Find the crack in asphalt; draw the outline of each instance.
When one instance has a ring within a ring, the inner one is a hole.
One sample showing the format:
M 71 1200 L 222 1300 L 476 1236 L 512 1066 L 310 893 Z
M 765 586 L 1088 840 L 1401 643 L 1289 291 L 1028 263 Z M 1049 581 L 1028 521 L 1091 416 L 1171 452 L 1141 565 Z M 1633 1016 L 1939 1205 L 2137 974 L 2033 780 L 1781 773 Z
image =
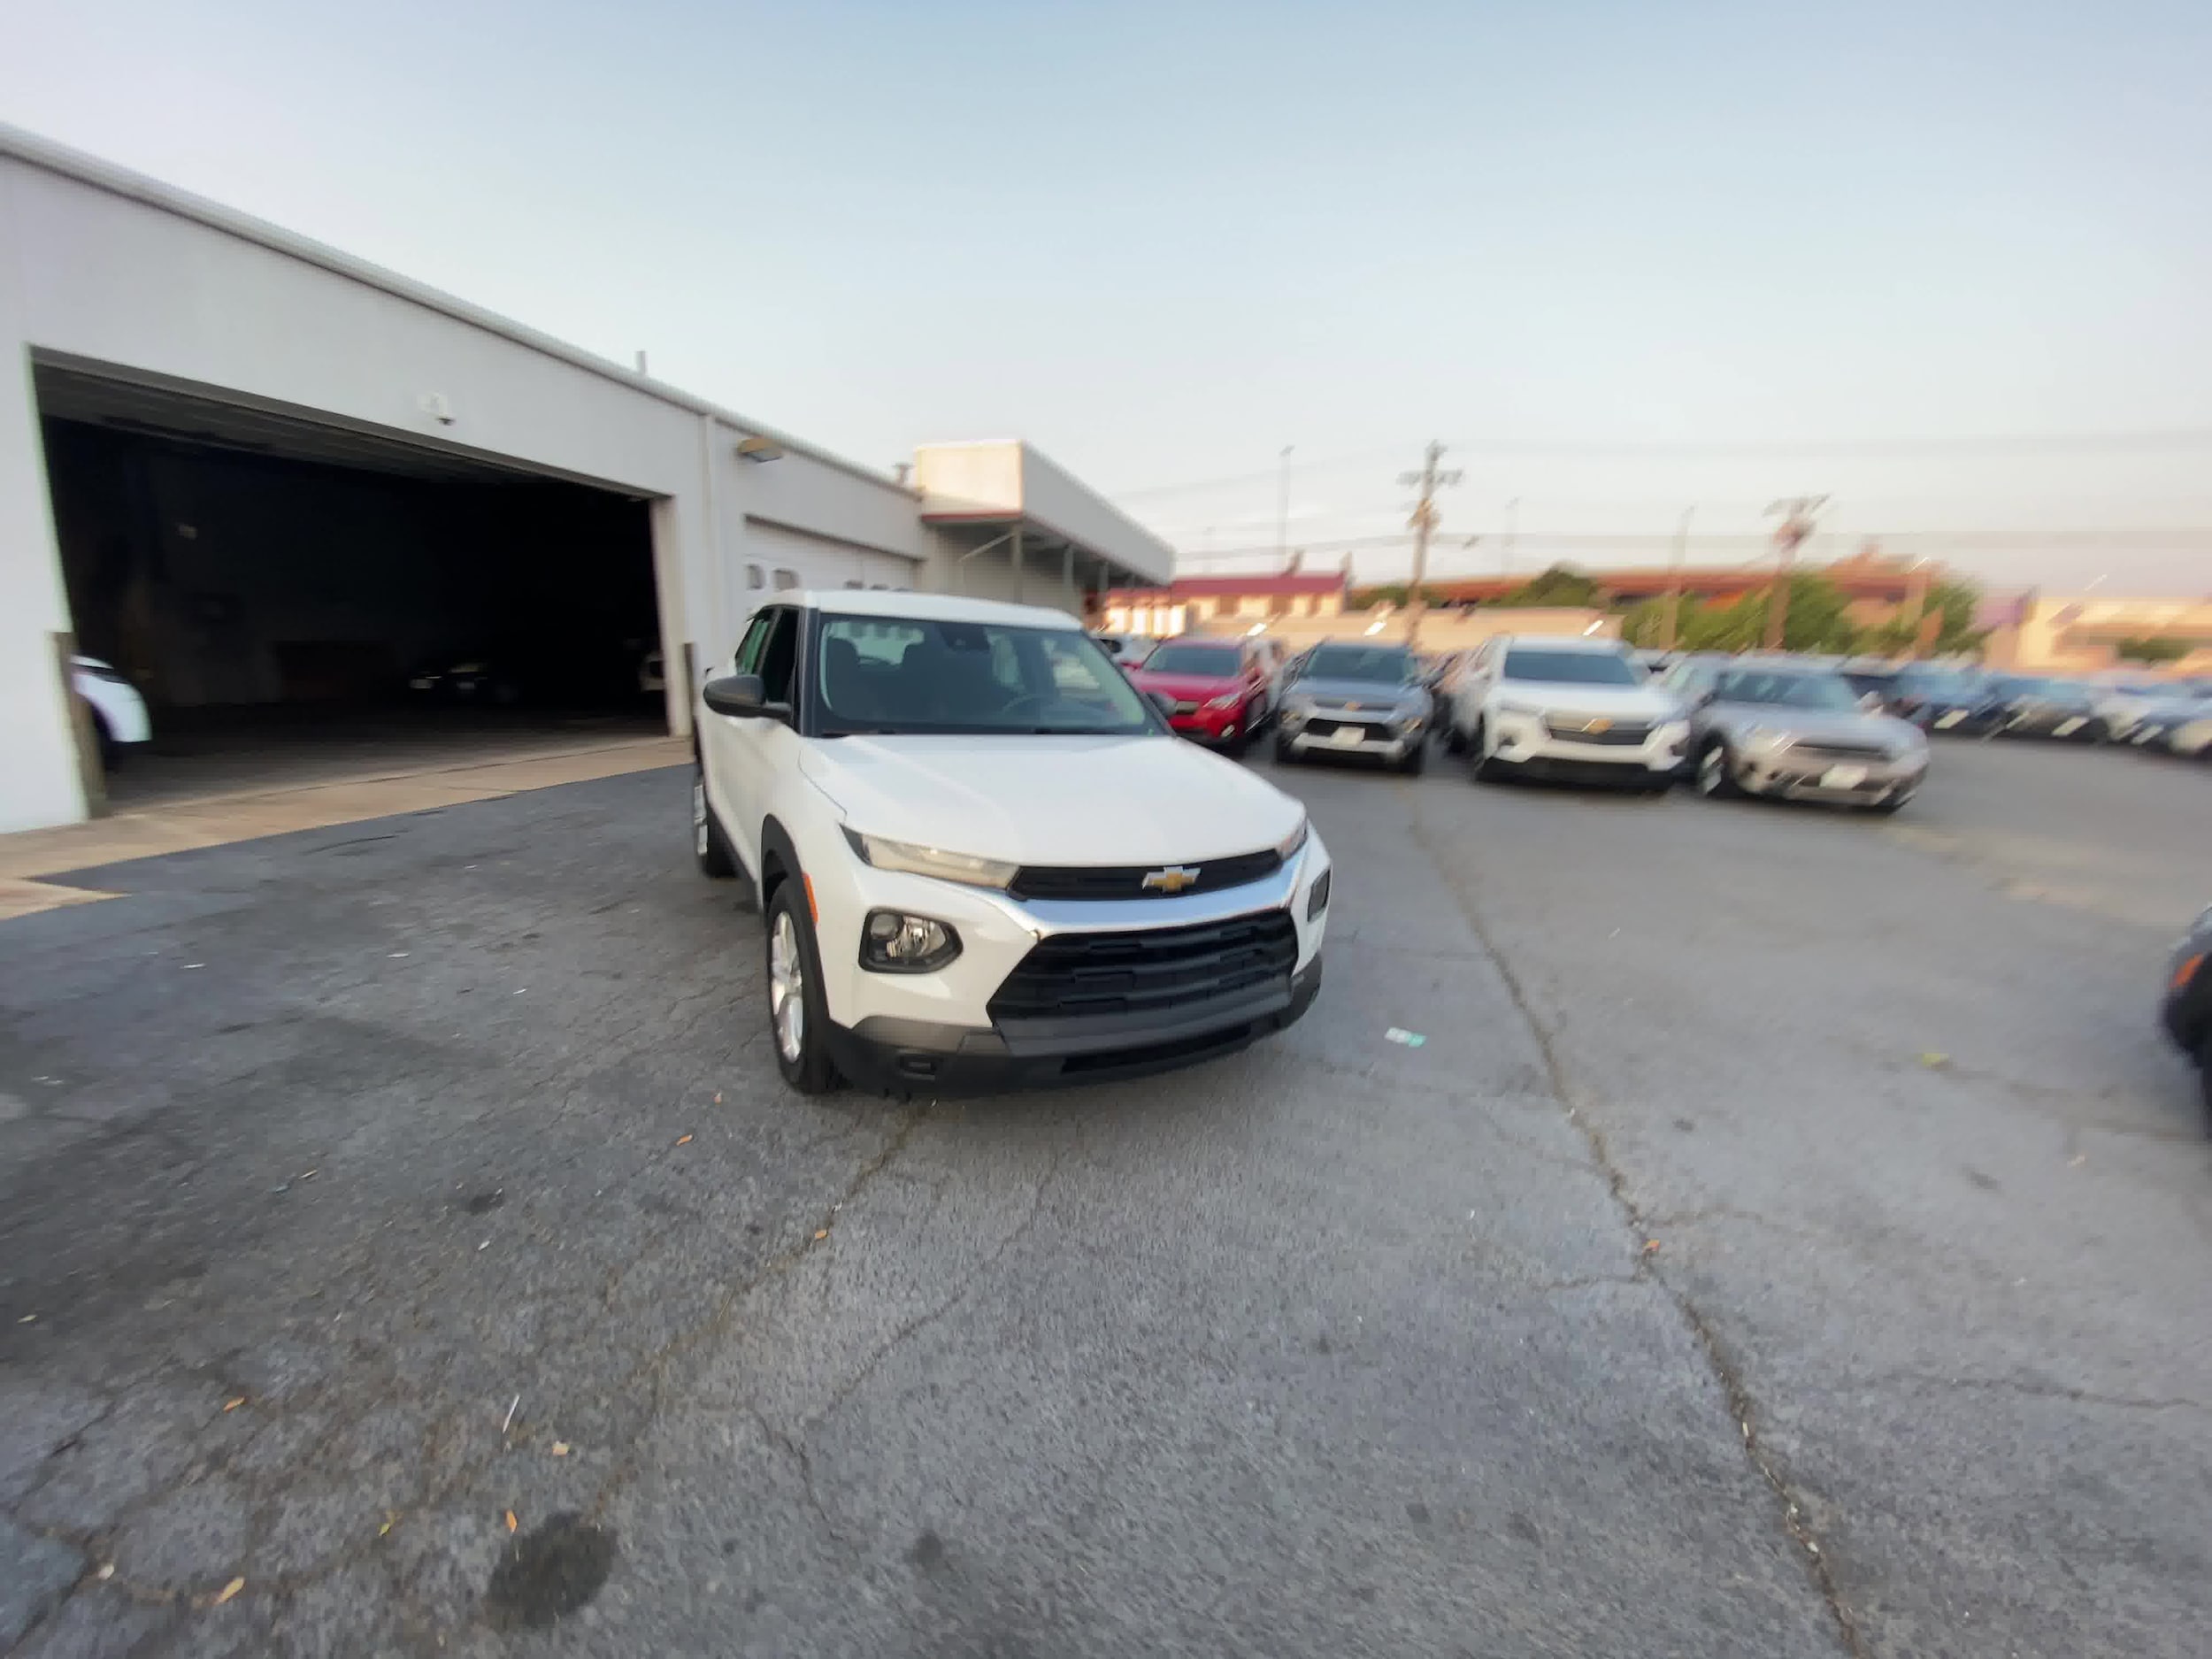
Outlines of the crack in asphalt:
M 2185 1397 L 2151 1398 L 2123 1395 L 2030 1379 L 1995 1378 L 1944 1377 L 1923 1372 L 1904 1371 L 1888 1373 L 1886 1380 L 1916 1384 L 1947 1391 L 2006 1393 L 2033 1399 L 2045 1399 L 2142 1412 L 2186 1411 L 2212 1415 L 2212 1404 Z
M 1638 1246 L 1634 1279 L 1657 1286 L 1671 1301 L 1704 1354 L 1709 1372 L 1722 1390 L 1729 1414 L 1737 1422 L 1746 1460 L 1780 1504 L 1783 1531 L 1801 1552 L 1809 1577 L 1831 1616 L 1845 1653 L 1858 1659 L 1865 1653 L 1854 1616 L 1840 1592 L 1828 1558 L 1788 1479 L 1760 1439 L 1755 1402 L 1708 1318 L 1694 1301 L 1655 1268 L 1646 1246 L 1652 1234 L 1602 1129 L 1581 1113 L 1551 1030 L 1537 1014 L 1526 988 L 1491 933 L 1463 879 L 1428 837 L 1415 790 L 1400 789 L 1407 803 L 1409 836 L 1438 874 L 1504 986 L 1521 1020 L 1539 1049 L 1557 1104 L 1584 1136 L 1594 1162 Z

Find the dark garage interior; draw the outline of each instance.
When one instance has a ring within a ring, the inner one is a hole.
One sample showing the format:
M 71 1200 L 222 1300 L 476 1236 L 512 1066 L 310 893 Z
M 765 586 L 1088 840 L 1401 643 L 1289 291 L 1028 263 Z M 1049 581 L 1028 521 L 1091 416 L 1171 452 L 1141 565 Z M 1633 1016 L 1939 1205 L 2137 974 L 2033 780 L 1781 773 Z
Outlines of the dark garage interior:
M 280 778 L 286 757 L 326 764 L 341 750 L 445 752 L 521 734 L 666 730 L 648 502 L 348 429 L 42 365 L 37 375 L 50 488 L 78 650 L 112 664 L 144 696 L 153 723 L 152 770 L 172 787 L 195 759 L 219 782 L 257 755 Z M 110 795 L 129 795 L 135 756 L 111 780 Z

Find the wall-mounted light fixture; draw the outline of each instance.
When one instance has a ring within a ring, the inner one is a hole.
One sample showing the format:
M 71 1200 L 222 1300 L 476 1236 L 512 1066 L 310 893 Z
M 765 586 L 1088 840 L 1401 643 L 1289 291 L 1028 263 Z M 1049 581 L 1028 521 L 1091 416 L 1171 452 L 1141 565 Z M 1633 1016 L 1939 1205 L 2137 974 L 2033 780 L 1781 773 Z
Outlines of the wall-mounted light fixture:
M 741 458 L 753 463 L 766 463 L 782 458 L 785 454 L 784 449 L 773 441 L 759 435 L 752 435 L 742 439 L 735 445 L 735 453 Z

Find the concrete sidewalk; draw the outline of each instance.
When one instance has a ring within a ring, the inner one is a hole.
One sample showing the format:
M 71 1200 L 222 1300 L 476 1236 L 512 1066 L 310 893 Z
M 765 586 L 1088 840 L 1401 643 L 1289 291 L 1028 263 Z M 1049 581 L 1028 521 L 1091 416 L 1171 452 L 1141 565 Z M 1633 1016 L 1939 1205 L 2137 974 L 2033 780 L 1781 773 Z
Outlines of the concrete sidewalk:
M 526 790 L 683 764 L 690 754 L 687 741 L 665 735 L 595 742 L 492 759 L 388 771 L 302 785 L 218 795 L 116 813 L 93 821 L 0 836 L 0 920 L 114 895 L 41 879 L 132 859 L 507 795 Z

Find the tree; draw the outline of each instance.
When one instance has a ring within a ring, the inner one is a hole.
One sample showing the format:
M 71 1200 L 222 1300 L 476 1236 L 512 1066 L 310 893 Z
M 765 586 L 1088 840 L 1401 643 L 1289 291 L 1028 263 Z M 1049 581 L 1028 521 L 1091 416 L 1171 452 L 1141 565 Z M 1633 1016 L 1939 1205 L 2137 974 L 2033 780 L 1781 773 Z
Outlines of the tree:
M 1862 648 L 1862 632 L 1847 615 L 1848 599 L 1834 584 L 1816 572 L 1799 572 L 1791 575 L 1783 644 L 1787 650 L 1848 654 Z M 1736 652 L 1758 649 L 1763 641 L 1767 610 L 1766 594 L 1762 590 L 1724 605 L 1684 598 L 1679 606 L 1675 645 L 1678 649 Z M 1624 637 L 1640 647 L 1656 648 L 1663 645 L 1664 598 L 1639 603 L 1623 624 Z
M 1505 607 L 1588 608 L 1599 604 L 1597 582 L 1569 565 L 1555 565 L 1494 603 Z
M 1348 609 L 1363 611 L 1382 603 L 1401 609 L 1407 603 L 1410 591 L 1409 585 L 1396 582 L 1355 590 L 1348 600 Z M 1448 603 L 1448 596 L 1438 588 L 1425 585 L 1422 590 L 1425 603 L 1430 608 L 1440 608 Z
M 2177 661 L 2186 656 L 2194 649 L 2192 641 L 2152 637 L 2131 637 L 2119 641 L 2115 647 L 2115 655 L 2124 660 L 2150 664 L 2161 664 Z

